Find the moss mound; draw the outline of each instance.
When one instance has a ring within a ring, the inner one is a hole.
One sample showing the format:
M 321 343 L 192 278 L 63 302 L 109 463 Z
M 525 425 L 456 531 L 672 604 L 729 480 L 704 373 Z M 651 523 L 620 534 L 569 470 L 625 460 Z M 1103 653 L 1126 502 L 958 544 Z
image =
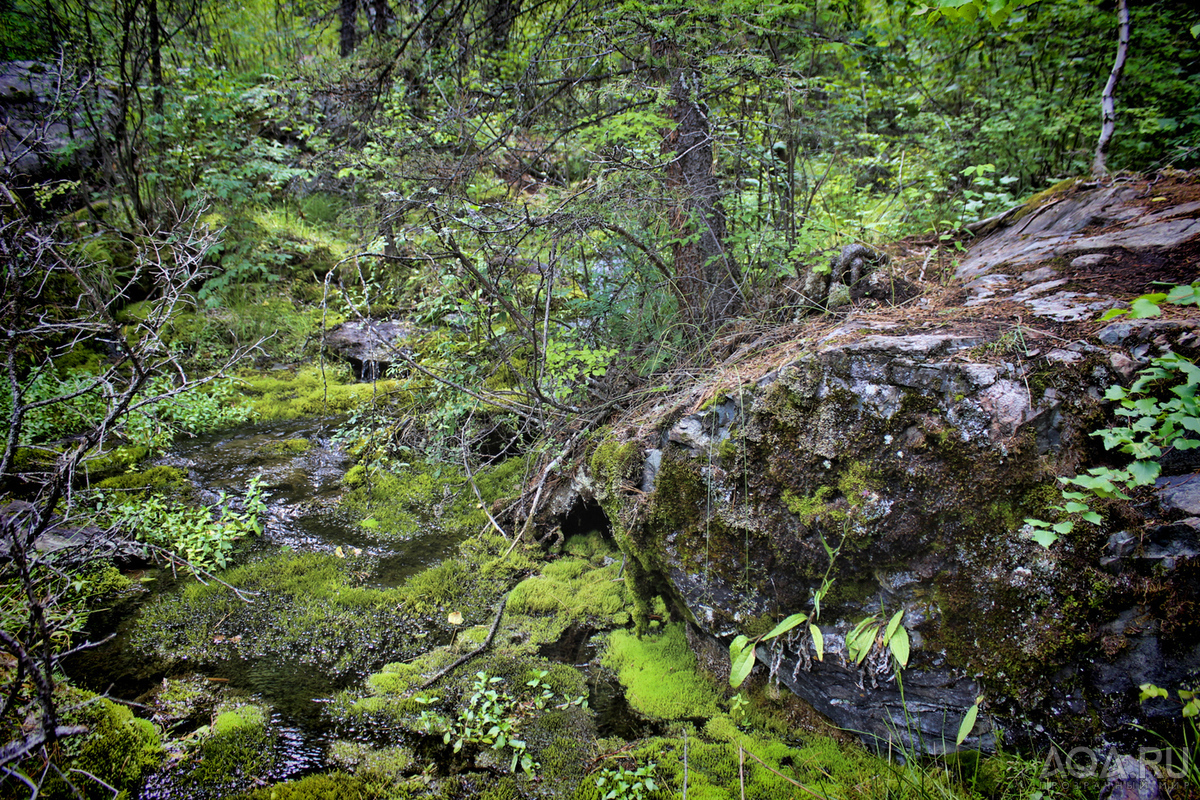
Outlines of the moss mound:
M 402 399 L 400 382 L 387 380 L 370 383 L 355 383 L 347 366 L 328 364 L 323 368 L 318 365 L 304 367 L 294 370 L 275 370 L 267 372 L 241 371 L 238 376 L 244 394 L 260 420 L 291 419 L 312 416 L 327 416 L 349 413 L 376 400 L 394 403 Z
M 663 720 L 675 720 L 713 716 L 719 713 L 719 694 L 712 680 L 699 674 L 695 657 L 688 645 L 682 623 L 672 623 L 659 634 L 639 637 L 625 630 L 614 631 L 610 636 L 602 663 L 616 672 L 620 681 L 626 688 L 626 696 L 631 706 L 640 713 Z
M 382 472 L 369 475 L 364 465 L 357 465 L 346 474 L 345 482 L 353 488 L 343 502 L 344 508 L 375 536 L 384 539 L 405 539 L 430 531 L 461 535 L 474 534 L 489 523 L 463 471 L 457 467 L 445 464 L 415 464 L 394 473 Z M 516 493 L 527 470 L 526 459 L 514 458 L 478 470 L 472 477 L 485 503 L 494 508 Z

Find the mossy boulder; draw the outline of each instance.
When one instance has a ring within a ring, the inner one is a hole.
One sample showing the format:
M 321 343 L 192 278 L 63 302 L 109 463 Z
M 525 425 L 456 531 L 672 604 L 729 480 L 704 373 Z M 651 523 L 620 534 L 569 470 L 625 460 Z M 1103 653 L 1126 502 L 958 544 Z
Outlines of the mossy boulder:
M 655 596 L 723 647 L 736 634 L 760 635 L 790 613 L 815 611 L 812 597 L 819 591 L 824 650 L 819 655 L 805 625 L 755 651 L 771 673 L 840 725 L 863 732 L 868 740 L 936 751 L 956 738 L 958 720 L 982 692 L 995 716 L 983 715 L 968 744 L 990 747 L 997 723 L 1024 731 L 1030 718 L 1072 737 L 1097 734 L 1092 716 L 1064 725 L 1053 710 L 1068 699 L 1087 697 L 1111 715 L 1130 695 L 1115 703 L 1084 679 L 1068 684 L 1054 675 L 1098 653 L 1095 626 L 1130 602 L 1099 562 L 1108 533 L 1083 525 L 1050 551 L 1030 540 L 1023 518 L 1051 514 L 1059 474 L 1072 474 L 1095 452 L 1087 434 L 1102 421 L 1101 387 L 1118 378 L 1104 359 L 1083 347 L 1060 357 L 1035 391 L 1026 381 L 1037 365 L 1021 355 L 986 347 L 985 336 L 952 334 L 896 336 L 865 334 L 827 343 L 688 414 L 665 411 L 657 425 L 642 423 L 638 437 L 610 435 L 597 448 L 591 462 L 596 494 L 630 563 L 626 573 L 642 630 Z M 850 657 L 845 639 L 864 618 L 886 621 L 899 609 L 914 647 L 901 690 L 885 648 L 878 641 L 860 664 Z M 908 706 L 908 729 L 886 710 Z M 1006 715 L 1004 708 L 1020 705 L 1023 716 Z M 1123 512 L 1113 507 L 1111 524 L 1120 525 Z

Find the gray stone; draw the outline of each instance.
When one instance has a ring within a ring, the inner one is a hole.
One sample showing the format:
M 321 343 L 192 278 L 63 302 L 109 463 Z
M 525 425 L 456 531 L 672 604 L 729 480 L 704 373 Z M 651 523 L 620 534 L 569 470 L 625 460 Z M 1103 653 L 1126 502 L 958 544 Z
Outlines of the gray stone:
M 115 95 L 103 83 L 70 73 L 60 74 L 57 65 L 34 61 L 0 62 L 0 177 L 18 175 L 40 178 L 78 168 L 98 156 L 93 123 L 104 134 L 111 130 L 117 119 L 113 108 Z M 96 112 L 91 114 L 85 112 L 85 98 Z
M 656 478 L 661 466 L 663 454 L 662 450 L 656 448 L 648 451 L 646 459 L 643 466 L 643 471 L 641 487 L 642 491 L 648 494 L 654 490 Z
M 1035 283 L 1052 280 L 1057 276 L 1057 271 L 1051 267 L 1042 267 L 1021 274 L 1021 280 L 1026 283 Z
M 372 380 L 382 376 L 390 365 L 398 361 L 403 361 L 408 352 L 402 344 L 414 329 L 406 323 L 384 320 L 365 320 L 343 323 L 327 331 L 323 342 L 330 352 L 346 360 L 352 365 L 359 380 Z
M 1045 298 L 1032 298 L 1024 302 L 1029 307 L 1034 315 L 1062 322 L 1088 320 L 1114 305 L 1112 299 L 1103 297 L 1095 293 L 1082 294 L 1074 292 L 1061 292 Z
M 1115 345 L 1119 344 L 1128 338 L 1137 330 L 1138 326 L 1135 322 L 1126 320 L 1120 320 L 1112 323 L 1103 328 L 1097 335 L 1099 339 L 1103 344 L 1110 345 Z
M 1193 473 L 1188 475 L 1161 477 L 1156 483 L 1162 508 L 1167 512 L 1180 512 L 1191 517 L 1200 517 L 1200 473 Z
M 1104 253 L 1094 252 L 1119 248 L 1130 251 L 1152 251 L 1176 247 L 1200 235 L 1200 209 L 1193 203 L 1149 213 L 1137 203 L 1138 193 L 1134 187 L 1118 185 L 1084 192 L 1052 201 L 1030 212 L 1009 226 L 999 229 L 972 247 L 956 272 L 957 278 L 971 282 L 1002 267 L 1032 265 L 1062 257 L 1075 257 L 1087 259 L 1071 265 L 1077 267 L 1096 266 Z M 1079 236 L 1080 232 L 1091 226 L 1120 229 L 1093 236 Z
M 1111 259 L 1110 255 L 1103 253 L 1093 253 L 1079 256 L 1075 258 L 1070 262 L 1070 267 L 1079 268 L 1094 266 L 1101 264 Z
M 1105 784 L 1100 793 L 1100 800 L 1159 800 L 1161 795 L 1158 780 L 1147 765 L 1130 755 L 1122 755 L 1109 761 Z

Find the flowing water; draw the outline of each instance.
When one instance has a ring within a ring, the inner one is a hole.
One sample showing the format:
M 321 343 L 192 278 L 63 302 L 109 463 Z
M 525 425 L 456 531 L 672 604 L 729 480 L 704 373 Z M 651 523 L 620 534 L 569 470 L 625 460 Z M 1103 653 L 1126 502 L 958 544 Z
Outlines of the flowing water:
M 435 532 L 402 541 L 382 542 L 367 535 L 360 526 L 347 523 L 337 506 L 349 460 L 335 438 L 337 420 L 312 419 L 245 426 L 182 443 L 156 463 L 185 469 L 204 503 L 211 505 L 221 502 L 222 494 L 232 497 L 243 495 L 250 480 L 259 475 L 268 495 L 263 537 L 251 546 L 257 551 L 270 552 L 286 547 L 296 551 L 336 552 L 337 548 L 359 548 L 378 560 L 374 580 L 378 586 L 391 586 L 454 553 L 458 542 Z M 150 589 L 131 604 L 94 617 L 93 635 L 114 637 L 101 647 L 78 656 L 65 666 L 72 679 L 87 687 L 134 704 L 168 679 L 186 675 L 253 697 L 270 709 L 276 740 L 276 766 L 267 777 L 276 782 L 329 768 L 325 753 L 334 736 L 333 725 L 323 709 L 334 694 L 366 676 L 353 674 L 337 682 L 323 671 L 283 658 L 232 659 L 208 666 L 152 661 L 128 644 L 142 606 L 156 595 L 172 590 L 180 579 L 162 568 L 136 573 Z M 600 735 L 633 738 L 651 732 L 629 708 L 619 684 L 597 666 L 591 628 L 569 631 L 561 642 L 543 649 L 543 656 L 580 667 L 588 676 L 590 698 Z M 173 785 L 171 771 L 154 774 L 140 793 L 142 798 L 179 798 L 187 795 Z M 172 732 L 177 736 L 208 721 L 203 719 L 185 723 Z M 309 447 L 289 449 L 286 442 L 307 439 Z M 339 730 L 340 738 L 357 737 L 354 731 Z
M 406 540 L 382 543 L 365 535 L 360 526 L 347 524 L 337 508 L 348 459 L 335 438 L 337 420 L 311 419 L 244 426 L 184 442 L 155 463 L 186 470 L 203 503 L 215 506 L 225 496 L 242 496 L 250 480 L 259 475 L 268 498 L 262 538 L 251 545 L 255 551 L 270 552 L 286 547 L 296 551 L 336 552 L 337 548 L 357 548 L 377 558 L 376 584 L 390 587 L 451 554 L 458 543 L 435 533 Z M 339 682 L 311 667 L 279 658 L 230 659 L 214 665 L 196 665 L 195 671 L 208 681 L 261 700 L 271 709 L 273 728 L 278 735 L 274 781 L 326 768 L 325 752 L 333 734 L 329 720 L 321 711 L 331 695 L 353 683 L 354 676 Z M 79 684 L 133 704 L 165 679 L 187 671 L 186 665 L 164 663 L 148 658 L 128 644 L 141 607 L 153 597 L 174 588 L 179 580 L 167 570 L 154 568 L 134 573 L 150 589 L 128 606 L 94 616 L 93 639 L 111 634 L 109 642 L 72 660 L 65 668 Z M 154 776 L 142 791 L 142 798 L 177 797 L 164 776 Z M 310 446 L 293 452 L 284 443 L 304 439 Z

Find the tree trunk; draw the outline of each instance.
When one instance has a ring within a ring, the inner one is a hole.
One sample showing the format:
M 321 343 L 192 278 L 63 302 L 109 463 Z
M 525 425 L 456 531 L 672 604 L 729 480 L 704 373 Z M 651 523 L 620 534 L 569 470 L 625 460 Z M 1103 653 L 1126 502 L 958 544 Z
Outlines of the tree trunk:
M 339 17 L 340 23 L 339 36 L 340 54 L 343 58 L 348 57 L 353 52 L 356 42 L 356 32 L 357 0 L 339 0 Z
M 1123 71 L 1128 51 L 1130 39 L 1130 17 L 1126 0 L 1118 0 L 1118 15 L 1119 25 L 1118 46 L 1115 62 L 1102 95 L 1102 128 L 1092 168 L 1092 177 L 1101 178 L 1107 176 L 1106 159 L 1108 147 L 1115 131 L 1116 122 L 1114 93 Z
M 699 77 L 691 70 L 681 69 L 675 73 L 669 96 L 674 103 L 670 115 L 677 127 L 668 135 L 667 144 L 674 154 L 668 168 L 668 185 L 676 191 L 678 198 L 671 212 L 671 220 L 676 238 L 674 250 L 675 272 L 681 295 L 689 300 L 691 306 L 684 310 L 695 324 L 713 329 L 736 312 L 740 303 L 738 267 L 724 247 L 726 220 L 719 205 L 720 189 L 713 171 L 713 148 L 707 110 L 698 99 Z
M 161 117 L 164 110 L 163 85 L 163 78 L 161 62 L 161 31 L 158 11 L 157 0 L 149 0 L 148 12 L 149 43 L 152 92 L 152 104 L 154 112 Z

